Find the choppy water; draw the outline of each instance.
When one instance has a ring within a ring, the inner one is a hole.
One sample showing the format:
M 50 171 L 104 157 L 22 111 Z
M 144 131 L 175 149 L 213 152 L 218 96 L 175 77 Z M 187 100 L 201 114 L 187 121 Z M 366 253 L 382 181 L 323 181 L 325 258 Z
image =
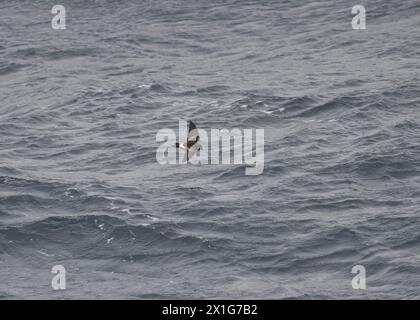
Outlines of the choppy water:
M 416 0 L 363 1 L 367 9 L 367 30 L 357 31 L 351 29 L 351 5 L 348 1 L 206 1 L 202 0 L 154 1 L 60 1 L 67 9 L 67 30 L 59 31 L 51 29 L 53 1 L 0 1 L 0 298 L 327 298 L 420 298 L 420 91 L 419 87 L 420 5 Z M 193 119 L 199 128 L 265 128 L 265 171 L 259 176 L 245 176 L 243 165 L 161 166 L 156 161 L 156 132 L 165 127 L 177 129 L 179 119 Z M 51 290 L 51 267 L 62 263 L 67 271 L 67 291 Z M 351 289 L 352 266 L 362 264 L 367 270 L 367 291 Z

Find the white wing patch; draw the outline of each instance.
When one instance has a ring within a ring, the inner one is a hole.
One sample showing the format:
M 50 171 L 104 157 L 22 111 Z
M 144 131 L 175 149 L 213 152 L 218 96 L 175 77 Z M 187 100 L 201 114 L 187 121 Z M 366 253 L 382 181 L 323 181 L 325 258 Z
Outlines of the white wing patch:
M 191 130 L 188 134 L 188 136 L 187 140 L 190 141 L 194 141 L 194 142 L 196 141 L 198 136 L 199 136 L 198 133 L 198 129 L 194 128 L 196 129 Z

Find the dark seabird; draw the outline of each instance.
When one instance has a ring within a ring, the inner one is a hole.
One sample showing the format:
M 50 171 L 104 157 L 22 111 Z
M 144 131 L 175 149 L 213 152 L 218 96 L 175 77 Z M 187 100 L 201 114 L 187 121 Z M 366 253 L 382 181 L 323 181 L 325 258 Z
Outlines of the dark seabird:
M 186 149 L 186 158 L 187 162 L 198 150 L 200 150 L 199 138 L 198 130 L 196 126 L 193 122 L 189 120 L 188 123 L 188 127 L 187 144 L 183 143 L 182 144 L 176 143 L 176 148 L 179 148 Z

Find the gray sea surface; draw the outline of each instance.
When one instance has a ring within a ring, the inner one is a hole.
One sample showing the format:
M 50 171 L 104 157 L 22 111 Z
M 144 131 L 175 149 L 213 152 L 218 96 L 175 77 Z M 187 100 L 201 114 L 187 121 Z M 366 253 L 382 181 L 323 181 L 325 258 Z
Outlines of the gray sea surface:
M 251 0 L 58 1 L 0 1 L 0 299 L 343 299 L 420 299 L 420 31 L 420 4 L 418 0 L 355 1 Z M 162 128 L 178 129 L 178 120 L 192 120 L 201 129 L 261 128 L 265 130 L 265 167 L 262 175 L 245 175 L 245 165 L 160 165 L 156 160 L 156 133 Z M 367 30 L 353 30 L 351 7 L 356 4 L 366 5 Z M 66 30 L 53 30 L 51 8 L 58 3 L 66 7 Z M 366 267 L 366 290 L 353 290 L 351 269 L 357 264 Z M 67 290 L 52 290 L 52 266 L 65 266 Z

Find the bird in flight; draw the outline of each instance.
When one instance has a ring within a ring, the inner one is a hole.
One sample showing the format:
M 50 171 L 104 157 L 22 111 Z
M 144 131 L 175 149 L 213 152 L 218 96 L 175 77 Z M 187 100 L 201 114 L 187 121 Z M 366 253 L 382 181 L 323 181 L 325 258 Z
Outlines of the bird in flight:
M 198 143 L 200 136 L 199 138 L 198 130 L 195 124 L 190 120 L 188 122 L 188 128 L 187 143 L 181 143 L 183 144 L 176 143 L 176 148 L 186 149 L 184 160 L 188 161 L 193 157 L 196 152 L 200 150 L 201 145 Z

